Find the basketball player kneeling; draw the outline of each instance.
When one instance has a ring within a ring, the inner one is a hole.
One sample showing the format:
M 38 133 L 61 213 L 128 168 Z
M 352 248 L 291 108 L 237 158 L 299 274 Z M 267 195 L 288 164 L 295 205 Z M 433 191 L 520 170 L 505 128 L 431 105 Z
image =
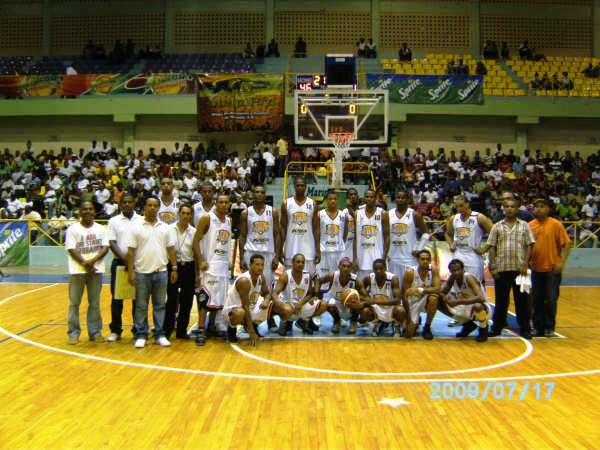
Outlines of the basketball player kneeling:
M 399 337 L 400 333 L 399 325 L 404 322 L 406 314 L 401 302 L 400 282 L 397 276 L 386 270 L 386 262 L 382 257 L 373 261 L 373 272 L 368 275 L 361 281 L 368 296 L 365 299 L 366 306 L 362 309 L 360 314 L 362 321 L 377 321 L 372 331 L 372 336 L 381 336 L 386 327 L 391 323 L 394 325 L 394 335 Z
M 273 312 L 284 317 L 287 313 L 285 307 L 279 300 L 272 298 L 263 272 L 265 259 L 262 255 L 254 254 L 249 259 L 249 270 L 238 276 L 228 291 L 223 313 L 228 323 L 228 342 L 238 342 L 237 335 L 237 325 L 244 325 L 250 336 L 250 344 L 255 346 L 260 334 L 258 330 L 258 324 L 268 320 Z
M 464 265 L 462 261 L 458 259 L 454 259 L 449 264 L 450 276 L 441 291 L 441 300 L 439 304 L 440 311 L 456 320 L 459 323 L 463 325 L 462 330 L 455 335 L 458 337 L 466 337 L 477 328 L 480 328 L 476 339 L 479 343 L 487 341 L 488 335 L 488 320 L 491 310 L 491 306 L 486 297 L 484 288 L 476 276 L 465 271 Z
M 431 253 L 427 250 L 420 250 L 417 254 L 417 266 L 409 269 L 406 271 L 402 285 L 402 299 L 404 307 L 408 312 L 406 320 L 405 337 L 409 338 L 413 337 L 419 324 L 420 314 L 426 311 L 427 315 L 426 322 L 423 328 L 422 335 L 424 339 L 429 340 L 433 339 L 433 335 L 431 331 L 431 324 L 436 313 L 440 290 L 440 280 L 439 269 L 431 267 Z
M 279 278 L 273 294 L 276 299 L 280 298 L 285 307 L 282 314 L 280 314 L 280 323 L 278 332 L 281 336 L 285 336 L 292 328 L 291 317 L 297 317 L 296 325 L 302 330 L 304 334 L 312 334 L 320 328 L 312 321 L 312 318 L 319 316 L 327 310 L 327 305 L 318 298 L 314 293 L 314 284 L 310 274 L 304 270 L 305 266 L 305 257 L 301 254 L 295 254 L 292 259 L 292 268 L 285 271 Z
M 362 283 L 352 271 L 353 266 L 350 258 L 345 257 L 339 262 L 338 269 L 334 272 L 330 272 L 319 279 L 319 286 L 329 285 L 327 291 L 316 290 L 321 294 L 328 293 L 329 295 L 327 310 L 332 316 L 334 321 L 331 331 L 336 334 L 340 332 L 341 326 L 341 320 L 350 321 L 350 325 L 348 330 L 348 334 L 355 334 L 360 311 L 367 305 L 361 298 L 361 294 L 365 299 L 367 296 Z

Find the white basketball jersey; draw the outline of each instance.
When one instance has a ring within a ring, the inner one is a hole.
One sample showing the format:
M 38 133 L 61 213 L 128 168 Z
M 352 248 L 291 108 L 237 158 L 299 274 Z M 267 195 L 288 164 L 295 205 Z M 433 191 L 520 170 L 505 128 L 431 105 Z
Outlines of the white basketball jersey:
M 345 249 L 345 244 L 343 238 L 344 227 L 346 222 L 344 212 L 338 209 L 336 216 L 332 219 L 328 214 L 326 210 L 321 210 L 319 213 L 320 229 L 320 248 L 321 252 L 343 252 Z
M 464 272 L 462 283 L 454 281 L 452 286 L 449 292 L 457 296 L 461 293 L 466 294 L 466 296 L 471 297 L 475 295 L 475 292 L 471 289 L 467 283 L 467 277 L 471 276 L 475 278 L 479 284 L 482 293 L 485 299 L 485 303 L 488 307 L 488 311 L 491 311 L 491 305 L 487 296 L 486 289 L 476 276 L 467 272 Z
M 273 232 L 273 207 L 266 205 L 263 211 L 259 216 L 253 205 L 247 209 L 247 237 L 244 250 L 248 252 L 263 252 L 274 253 L 275 251 Z
M 394 274 L 390 272 L 386 272 L 386 279 L 384 284 L 382 287 L 378 286 L 375 273 L 370 273 L 370 286 L 368 290 L 370 296 L 379 301 L 384 301 L 389 300 L 393 298 L 392 285 L 392 281 Z
M 431 267 L 428 269 L 426 277 L 424 280 L 420 277 L 418 267 L 413 267 L 414 275 L 412 283 L 408 288 L 414 287 L 417 288 L 421 287 L 423 288 L 432 286 L 432 274 Z M 414 296 L 409 296 L 409 300 L 415 301 L 423 296 L 421 295 Z
M 232 239 L 231 220 L 227 215 L 223 223 L 214 212 L 210 212 L 210 225 L 208 230 L 202 239 L 201 244 L 202 253 L 209 266 L 207 271 L 210 275 L 217 276 L 227 276 L 229 269 L 230 255 Z
M 288 279 L 287 285 L 284 291 L 284 300 L 288 303 L 294 304 L 300 301 L 307 295 L 310 284 L 310 275 L 307 271 L 302 273 L 302 277 L 300 283 L 296 283 L 296 282 L 292 274 L 292 269 L 288 269 L 286 272 Z
M 290 259 L 296 254 L 303 254 L 306 260 L 315 260 L 315 249 L 312 222 L 313 214 L 315 206 L 312 198 L 306 198 L 304 204 L 298 205 L 294 197 L 289 197 L 286 202 L 287 214 L 287 225 L 285 247 L 285 258 Z
M 348 284 L 342 286 L 340 282 L 340 271 L 336 270 L 334 273 L 333 278 L 329 292 L 330 298 L 334 298 L 338 303 L 340 300 L 340 295 L 344 290 L 349 289 L 355 289 L 356 285 L 357 275 L 351 272 L 350 280 L 346 283 Z
M 478 217 L 479 213 L 473 211 L 466 221 L 463 221 L 460 214 L 456 214 L 453 220 L 454 236 L 454 240 L 456 244 L 456 248 L 455 257 L 459 259 L 466 265 L 474 265 L 481 264 L 483 260 L 482 256 L 477 254 L 473 249 L 480 247 L 483 235 L 483 231 L 478 221 Z
M 202 201 L 200 201 L 195 204 L 193 208 L 194 212 L 193 222 L 195 227 L 197 227 L 200 219 L 201 217 L 210 213 L 211 212 L 215 212 L 215 207 L 214 203 L 213 206 L 208 210 L 205 209 L 202 203 Z
M 180 202 L 178 198 L 173 198 L 172 202 L 167 206 L 162 200 L 162 198 L 159 198 L 159 202 L 160 204 L 158 212 L 158 219 L 162 222 L 167 224 L 171 224 L 176 222 L 178 218 L 178 211 L 180 206 Z
M 354 223 L 354 218 L 349 209 L 347 207 L 342 211 L 346 218 L 346 225 L 348 228 L 347 237 L 345 245 L 345 250 L 343 256 L 347 257 L 351 260 L 353 260 L 353 248 L 355 236 Z
M 472 276 L 476 279 L 480 286 L 480 288 L 487 301 L 486 291 L 481 282 L 474 275 L 467 272 L 464 272 L 462 283 L 458 283 L 457 281 L 454 281 L 450 290 L 450 294 L 451 293 L 457 296 L 461 293 L 463 293 L 470 297 L 475 295 L 475 292 L 471 289 L 467 283 L 467 277 Z
M 398 261 L 405 265 L 414 265 L 415 259 L 412 254 L 416 247 L 417 243 L 417 231 L 414 222 L 414 209 L 408 208 L 404 215 L 399 218 L 396 209 L 390 210 L 388 214 L 390 223 L 390 244 L 389 257 L 391 260 Z
M 357 257 L 360 270 L 372 270 L 373 262 L 377 259 L 383 257 L 384 249 L 383 229 L 382 218 L 383 210 L 377 207 L 373 215 L 369 218 L 366 213 L 366 208 L 357 210 L 356 217 L 356 233 Z
M 241 307 L 242 305 L 241 299 L 238 291 L 236 287 L 237 283 L 240 279 L 245 279 L 249 280 L 251 287 L 249 295 L 250 301 L 250 309 L 254 308 L 258 296 L 251 294 L 256 293 L 260 294 L 262 289 L 262 276 L 258 276 L 256 284 L 253 284 L 251 275 L 249 271 L 246 271 L 238 276 L 235 280 L 233 284 L 229 287 L 225 304 L 225 308 L 232 307 Z

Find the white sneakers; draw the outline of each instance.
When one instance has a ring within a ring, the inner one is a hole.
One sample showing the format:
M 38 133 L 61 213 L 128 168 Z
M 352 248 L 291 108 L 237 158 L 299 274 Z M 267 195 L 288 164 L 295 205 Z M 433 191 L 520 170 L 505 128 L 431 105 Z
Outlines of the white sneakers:
M 160 346 L 167 347 L 171 346 L 171 344 L 169 340 L 166 337 L 162 336 L 157 340 L 157 342 Z
M 107 337 L 107 341 L 110 342 L 115 342 L 121 339 L 121 337 L 119 334 L 115 333 L 112 333 Z
M 171 343 L 166 337 L 162 336 L 156 341 L 158 344 L 163 347 L 167 347 L 171 346 Z M 146 339 L 142 338 L 138 338 L 135 342 L 135 348 L 144 348 L 146 343 Z

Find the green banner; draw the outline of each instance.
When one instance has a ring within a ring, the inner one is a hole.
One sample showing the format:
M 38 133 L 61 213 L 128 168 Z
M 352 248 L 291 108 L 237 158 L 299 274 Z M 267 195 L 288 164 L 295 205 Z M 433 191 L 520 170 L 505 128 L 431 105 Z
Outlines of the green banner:
M 369 89 L 385 89 L 389 91 L 389 101 L 393 103 L 412 104 L 483 104 L 484 99 L 483 92 L 483 76 L 438 76 L 416 75 L 375 74 L 371 73 L 366 75 Z
M 0 267 L 28 265 L 29 261 L 28 240 L 28 225 L 26 221 L 21 222 L 0 222 Z

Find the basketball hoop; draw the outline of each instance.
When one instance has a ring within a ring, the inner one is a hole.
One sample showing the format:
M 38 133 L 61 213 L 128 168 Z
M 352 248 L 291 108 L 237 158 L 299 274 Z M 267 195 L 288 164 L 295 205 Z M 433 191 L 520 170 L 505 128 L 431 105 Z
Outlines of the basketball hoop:
M 349 149 L 352 142 L 354 138 L 354 133 L 343 132 L 341 133 L 331 133 L 330 135 L 331 139 L 337 154 L 342 160 L 347 158 L 349 155 Z
M 349 149 L 354 137 L 354 133 L 350 132 L 338 132 L 336 133 L 330 133 L 330 139 L 334 146 L 334 161 L 332 174 L 333 176 L 332 182 L 334 187 L 341 188 L 343 183 L 343 160 L 349 157 Z

